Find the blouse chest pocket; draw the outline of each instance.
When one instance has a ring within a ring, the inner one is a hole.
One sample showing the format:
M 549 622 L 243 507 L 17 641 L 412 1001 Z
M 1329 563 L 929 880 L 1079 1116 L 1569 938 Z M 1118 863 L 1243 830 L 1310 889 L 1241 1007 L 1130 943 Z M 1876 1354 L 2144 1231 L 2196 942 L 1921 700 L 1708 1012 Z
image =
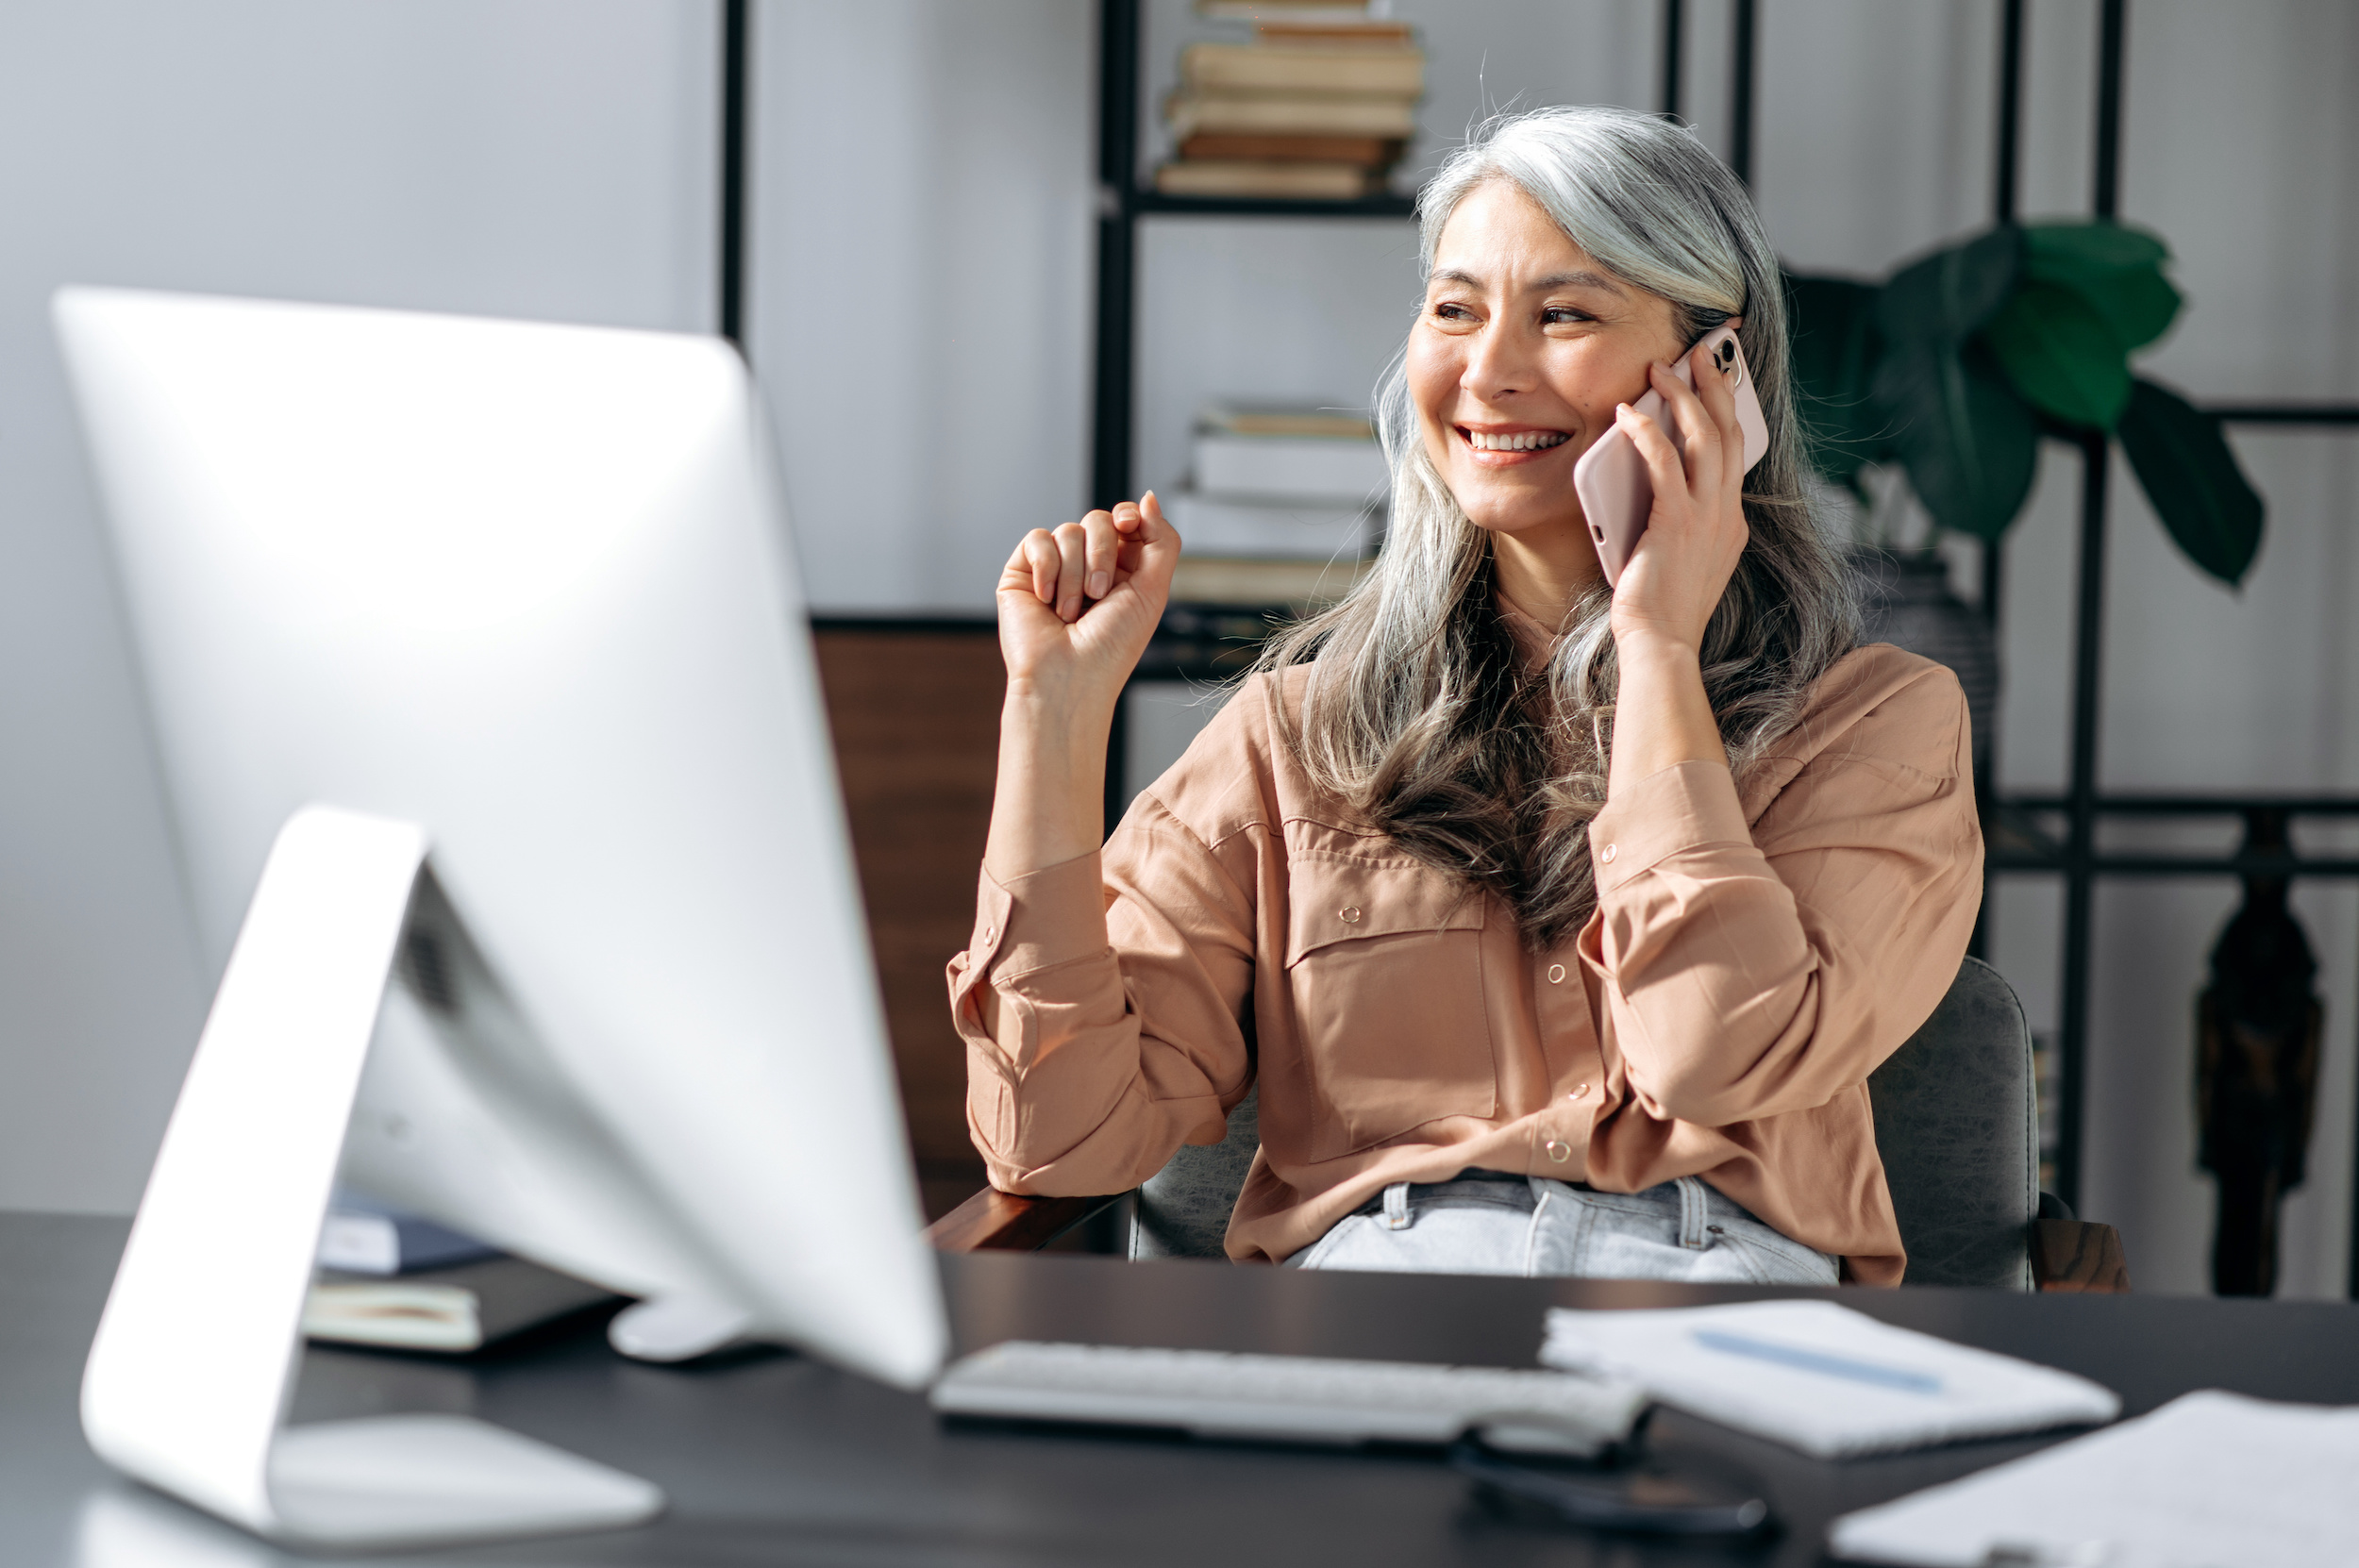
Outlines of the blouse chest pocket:
M 1444 1116 L 1493 1116 L 1497 1106 L 1497 1077 L 1483 987 L 1481 937 L 1489 901 L 1461 879 L 1417 864 L 1297 851 L 1289 864 L 1289 926 L 1285 962 L 1295 1019 L 1313 1092 L 1308 1156 L 1317 1161 L 1364 1149 Z

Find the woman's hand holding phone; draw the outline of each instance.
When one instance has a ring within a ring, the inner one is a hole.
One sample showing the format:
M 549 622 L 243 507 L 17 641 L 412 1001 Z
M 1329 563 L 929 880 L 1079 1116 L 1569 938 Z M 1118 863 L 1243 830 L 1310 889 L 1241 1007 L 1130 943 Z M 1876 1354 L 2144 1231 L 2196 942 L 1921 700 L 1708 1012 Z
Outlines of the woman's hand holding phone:
M 1181 544 L 1150 492 L 1140 502 L 1092 512 L 1081 521 L 1029 532 L 1008 559 L 997 587 L 998 630 L 1008 679 L 987 867 L 1002 882 L 1095 850 L 1102 842 L 1104 771 L 1113 716 L 1123 689 L 1162 617 Z
M 1745 441 L 1730 375 L 1700 344 L 1688 358 L 1693 386 L 1664 365 L 1650 366 L 1651 384 L 1680 437 L 1677 445 L 1660 423 L 1625 403 L 1616 409 L 1617 428 L 1629 439 L 1645 463 L 1653 492 L 1645 530 L 1614 587 L 1612 623 L 1618 644 L 1638 638 L 1663 638 L 1694 653 L 1749 538 L 1742 509 Z
M 1744 439 L 1729 377 L 1700 346 L 1690 359 L 1692 388 L 1664 366 L 1651 367 L 1650 380 L 1681 441 L 1676 445 L 1661 424 L 1626 404 L 1617 408 L 1617 426 L 1644 459 L 1653 492 L 1646 527 L 1614 585 L 1611 613 L 1619 677 L 1608 780 L 1609 800 L 1622 796 L 1639 782 L 1684 762 L 1726 761 L 1726 750 L 1701 679 L 1700 642 L 1749 537 L 1743 512 Z

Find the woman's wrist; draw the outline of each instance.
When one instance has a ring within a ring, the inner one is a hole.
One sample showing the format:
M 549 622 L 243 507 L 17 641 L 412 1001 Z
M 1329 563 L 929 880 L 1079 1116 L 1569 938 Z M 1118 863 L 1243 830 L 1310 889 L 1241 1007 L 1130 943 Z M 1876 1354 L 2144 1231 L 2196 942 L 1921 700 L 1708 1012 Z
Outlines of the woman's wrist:
M 1700 681 L 1700 653 L 1697 645 L 1668 632 L 1652 627 L 1642 626 L 1615 630 L 1616 664 L 1624 671 L 1643 665 L 1670 675 L 1694 670 Z
M 1092 689 L 1093 684 L 1058 676 L 1011 676 L 1004 694 L 1002 717 L 1003 726 L 1012 725 L 1038 729 L 1045 733 L 1070 734 L 1079 729 L 1101 727 L 1110 731 L 1114 709 L 1120 698 L 1118 687 L 1112 694 Z
M 1012 680 L 1003 706 L 996 786 L 985 861 L 993 876 L 1004 882 L 1096 849 L 1103 837 L 1103 792 L 1112 718 L 1112 707 L 1071 701 L 1062 687 Z
M 1690 760 L 1726 760 L 1717 723 L 1702 683 L 1698 650 L 1679 639 L 1641 628 L 1616 636 L 1618 683 L 1614 737 L 1609 763 L 1608 795 L 1614 798 L 1643 778 Z

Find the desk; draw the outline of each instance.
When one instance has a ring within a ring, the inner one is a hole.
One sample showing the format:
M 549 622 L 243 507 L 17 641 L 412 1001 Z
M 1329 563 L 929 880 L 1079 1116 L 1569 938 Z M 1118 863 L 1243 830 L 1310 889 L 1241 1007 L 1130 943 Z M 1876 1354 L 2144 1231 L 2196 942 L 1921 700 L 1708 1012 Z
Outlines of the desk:
M 1665 1413 L 1657 1438 L 1736 1455 L 1766 1479 L 1787 1531 L 1751 1551 L 1659 1548 L 1495 1519 L 1438 1460 L 1411 1452 L 1366 1456 L 1012 1428 L 941 1426 L 919 1400 L 786 1355 L 758 1354 L 720 1367 L 678 1372 L 624 1362 L 587 1326 L 470 1363 L 313 1349 L 304 1360 L 296 1420 L 423 1408 L 473 1413 L 655 1479 L 672 1495 L 672 1513 L 646 1529 L 366 1560 L 372 1564 L 635 1565 L 725 1568 L 777 1564 L 1180 1565 L 1579 1564 L 1816 1562 L 1824 1524 L 1836 1514 L 2031 1450 L 2038 1441 L 1991 1443 L 1848 1464 L 1826 1464 Z M 1029 1337 L 1531 1365 L 1547 1305 L 1629 1306 L 1834 1293 L 1311 1273 L 1182 1260 L 1139 1264 L 1087 1257 L 979 1254 L 944 1259 L 961 1344 Z M 295 1560 L 112 1476 L 82 1444 L 75 1405 L 82 1359 L 126 1228 L 120 1221 L 0 1214 L 0 1559 L 17 1568 L 255 1568 Z M 1844 1293 L 1841 1299 L 1886 1320 L 2084 1373 L 2120 1391 L 2133 1414 L 2205 1385 L 2283 1399 L 2359 1404 L 2359 1307 L 1929 1291 Z

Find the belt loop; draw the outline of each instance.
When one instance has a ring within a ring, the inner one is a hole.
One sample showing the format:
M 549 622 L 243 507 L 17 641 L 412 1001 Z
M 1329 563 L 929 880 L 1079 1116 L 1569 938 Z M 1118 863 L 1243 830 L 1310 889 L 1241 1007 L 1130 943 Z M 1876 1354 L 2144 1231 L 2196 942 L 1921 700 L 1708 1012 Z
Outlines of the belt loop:
M 1696 1176 L 1684 1176 L 1674 1179 L 1680 1200 L 1680 1224 L 1679 1245 L 1687 1250 L 1706 1250 L 1711 1243 L 1706 1229 L 1708 1198 L 1705 1185 Z
M 1387 1229 L 1399 1230 L 1408 1228 L 1412 1222 L 1408 1200 L 1410 1184 L 1404 1181 L 1391 1184 L 1384 1189 L 1382 1198 L 1384 1219 Z

